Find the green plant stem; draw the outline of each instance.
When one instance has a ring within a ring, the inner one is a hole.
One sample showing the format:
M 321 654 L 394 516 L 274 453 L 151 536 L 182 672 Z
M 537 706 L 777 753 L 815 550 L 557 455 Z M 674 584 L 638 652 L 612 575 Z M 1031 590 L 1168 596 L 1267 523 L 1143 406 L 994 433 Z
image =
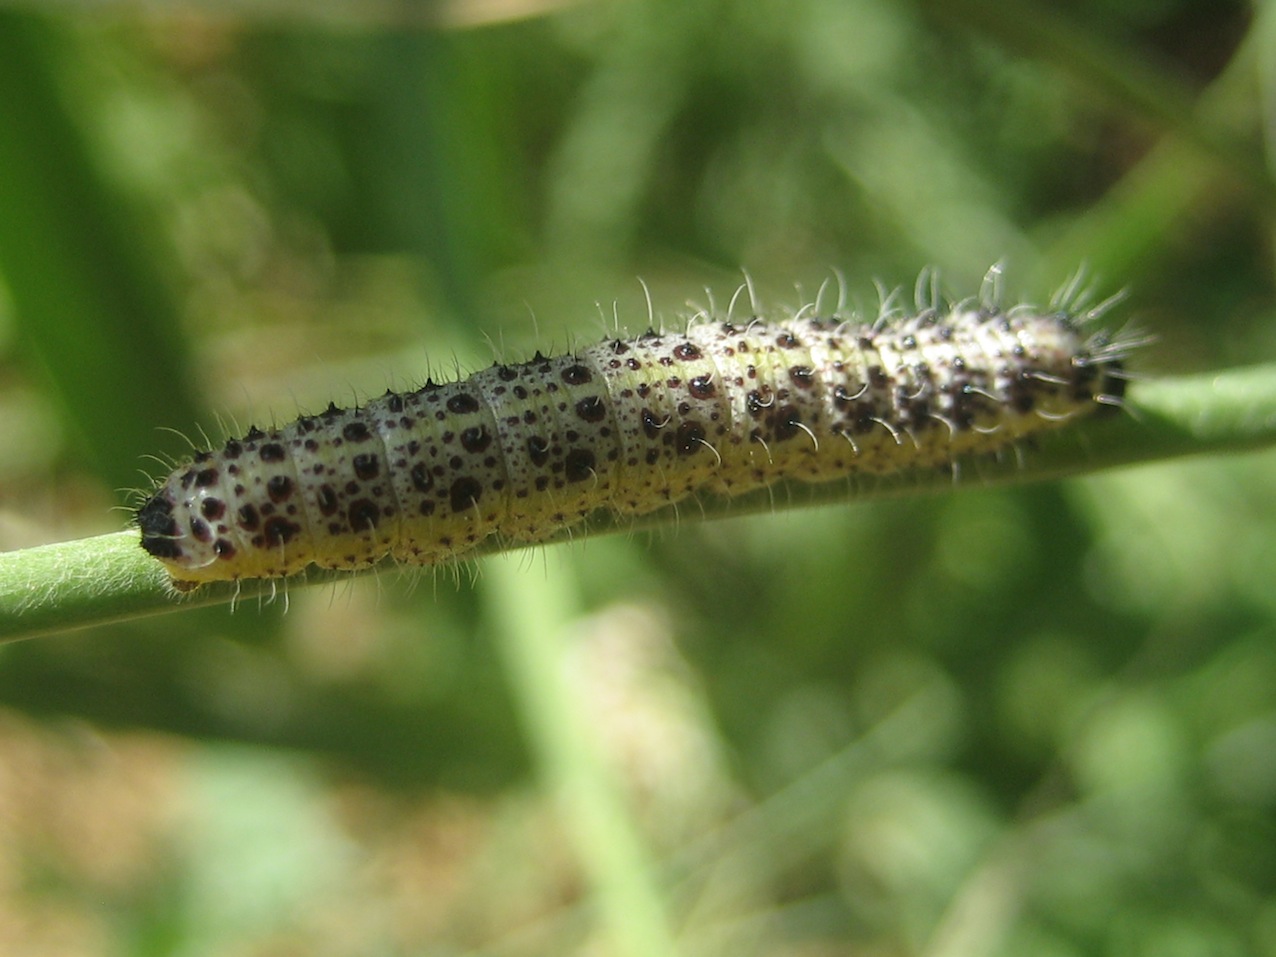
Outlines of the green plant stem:
M 812 485 L 789 483 L 729 500 L 704 495 L 697 502 L 634 519 L 601 515 L 585 529 L 572 529 L 570 537 L 652 527 L 703 513 L 708 518 L 742 515 L 780 508 L 872 499 L 1059 478 L 1105 469 L 1184 456 L 1252 450 L 1276 445 L 1276 368 L 1274 364 L 1185 377 L 1133 382 L 1124 414 L 1083 422 L 1042 439 L 1039 446 L 993 460 L 963 462 L 956 472 L 907 473 Z M 9 641 L 202 605 L 274 595 L 290 587 L 348 577 L 348 572 L 315 572 L 282 581 L 250 581 L 203 587 L 182 597 L 174 593 L 161 566 L 141 550 L 135 530 L 116 534 L 0 554 L 0 641 Z M 465 558 L 501 551 L 501 544 L 492 538 Z
M 530 569 L 514 557 L 489 564 L 485 572 L 495 586 L 483 592 L 488 598 L 488 615 L 506 661 L 506 667 L 539 768 L 559 805 L 562 821 L 596 897 L 598 915 L 616 952 L 637 957 L 654 954 L 673 956 L 677 953 L 656 867 L 611 771 L 603 760 L 593 722 L 566 666 L 574 608 L 569 575 L 547 576 L 539 564 Z

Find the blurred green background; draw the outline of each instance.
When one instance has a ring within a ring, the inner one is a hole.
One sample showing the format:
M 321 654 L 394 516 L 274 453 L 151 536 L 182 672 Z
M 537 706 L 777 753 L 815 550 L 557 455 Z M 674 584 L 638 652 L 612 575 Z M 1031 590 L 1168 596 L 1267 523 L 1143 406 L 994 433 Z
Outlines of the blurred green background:
M 0 951 L 17 954 L 754 955 L 1276 954 L 1276 457 L 1260 456 L 1149 467 L 1059 484 L 805 511 L 579 542 L 461 568 L 294 591 L 272 604 L 206 609 L 0 648 Z M 1271 236 L 1276 203 L 1276 33 L 1263 5 L 1159 0 L 1038 4 L 976 0 L 456 0 L 437 3 L 242 3 L 0 5 L 0 547 L 7 549 L 123 528 L 129 494 L 200 438 L 468 370 L 648 323 L 641 276 L 663 322 L 731 297 L 745 267 L 766 302 L 792 309 L 839 270 L 871 314 L 876 280 L 909 288 L 922 265 L 939 266 L 952 293 L 972 294 L 990 263 L 1005 261 L 1010 290 L 1041 301 L 1083 262 L 1101 293 L 1130 290 L 1112 321 L 1156 335 L 1134 364 L 1143 375 L 1225 367 L 1276 357 Z

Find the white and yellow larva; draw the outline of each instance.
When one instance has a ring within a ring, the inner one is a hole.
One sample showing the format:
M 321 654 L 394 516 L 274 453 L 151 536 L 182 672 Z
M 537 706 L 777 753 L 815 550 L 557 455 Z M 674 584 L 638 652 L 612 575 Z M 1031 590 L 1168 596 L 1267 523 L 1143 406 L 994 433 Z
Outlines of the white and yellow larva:
M 428 565 L 460 557 L 492 534 L 512 545 L 541 541 L 605 508 L 621 516 L 650 512 L 701 491 L 733 496 L 789 479 L 818 482 L 851 475 L 949 466 L 961 456 L 1004 450 L 1020 440 L 1122 401 L 1124 346 L 1100 334 L 1087 336 L 1067 306 L 1048 311 L 984 301 L 959 303 L 868 323 L 811 317 L 775 322 L 698 321 L 682 332 L 613 339 L 567 354 L 493 366 L 454 383 L 429 383 L 415 392 L 387 394 L 356 409 L 329 408 L 279 428 L 252 430 L 215 451 L 201 452 L 166 478 L 136 513 L 144 549 L 161 561 L 181 590 L 206 582 L 286 576 L 309 567 L 356 569 L 390 556 L 407 565 Z

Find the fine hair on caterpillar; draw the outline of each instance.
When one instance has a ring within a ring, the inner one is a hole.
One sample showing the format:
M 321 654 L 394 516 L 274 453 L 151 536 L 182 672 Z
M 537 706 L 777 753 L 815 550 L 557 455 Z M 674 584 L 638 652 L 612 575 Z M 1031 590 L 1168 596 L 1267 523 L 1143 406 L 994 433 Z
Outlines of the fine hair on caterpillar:
M 896 295 L 886 295 L 874 320 L 822 313 L 817 301 L 782 319 L 737 316 L 736 299 L 721 318 L 702 311 L 681 332 L 647 331 L 517 363 L 499 363 L 462 378 L 380 397 L 348 410 L 336 406 L 273 429 L 254 428 L 172 470 L 136 511 L 142 547 L 165 565 L 176 587 L 185 591 L 206 582 L 285 577 L 306 568 L 357 569 L 390 558 L 415 567 L 464 558 L 489 537 L 511 546 L 540 542 L 574 528 L 600 509 L 625 518 L 664 509 L 702 493 L 730 498 L 788 482 L 821 483 L 849 477 L 948 468 L 963 458 L 1004 452 L 1043 432 L 1121 404 L 1126 378 L 1123 363 L 1135 340 L 1083 329 L 1112 302 L 1086 309 L 1078 280 L 1067 285 L 1047 308 L 1003 304 L 999 269 L 993 269 L 977 298 L 945 303 L 931 273 L 918 280 L 915 309 L 905 309 Z

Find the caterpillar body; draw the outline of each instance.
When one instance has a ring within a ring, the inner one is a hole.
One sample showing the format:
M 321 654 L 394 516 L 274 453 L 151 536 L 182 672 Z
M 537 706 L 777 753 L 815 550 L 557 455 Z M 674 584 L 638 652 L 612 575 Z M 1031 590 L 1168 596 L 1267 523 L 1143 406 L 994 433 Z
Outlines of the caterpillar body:
M 354 409 L 329 408 L 281 427 L 252 430 L 174 470 L 136 512 L 143 548 L 163 563 L 179 590 L 215 581 L 286 576 L 311 566 L 353 570 L 388 557 L 421 566 L 460 557 L 490 535 L 512 545 L 540 541 L 604 508 L 622 516 L 649 512 L 705 491 L 731 497 L 788 479 L 817 483 L 855 474 L 949 466 L 962 456 L 1003 450 L 1028 437 L 1122 401 L 1126 346 L 1101 334 L 1086 336 L 1073 309 L 1003 308 L 994 301 L 970 301 L 864 322 L 801 316 L 784 321 L 700 321 L 679 333 L 648 332 L 635 338 L 616 338 L 566 354 L 492 366 L 460 380 L 382 396 Z

